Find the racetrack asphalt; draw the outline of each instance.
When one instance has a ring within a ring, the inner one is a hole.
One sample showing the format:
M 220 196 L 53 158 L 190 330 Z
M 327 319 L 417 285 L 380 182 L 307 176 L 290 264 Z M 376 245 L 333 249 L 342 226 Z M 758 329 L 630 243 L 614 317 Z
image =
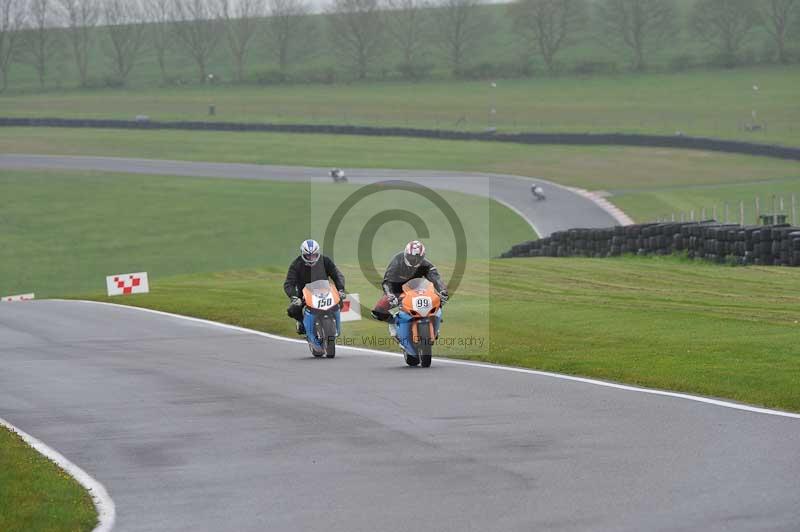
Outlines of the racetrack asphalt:
M 432 369 L 406 368 L 400 358 L 340 348 L 336 360 L 312 359 L 305 345 L 124 307 L 83 302 L 39 301 L 0 305 L 0 416 L 55 448 L 103 483 L 117 504 L 117 530 L 122 531 L 516 531 L 797 531 L 800 527 L 800 420 L 541 376 L 434 361 Z
M 500 175 L 430 171 L 347 169 L 347 177 L 352 184 L 364 184 L 387 180 L 402 180 L 411 181 L 436 189 L 453 190 L 481 196 L 488 196 L 511 207 L 531 224 L 540 236 L 547 236 L 555 231 L 577 228 L 611 227 L 618 224 L 614 217 L 591 200 L 568 188 L 544 180 Z M 329 169 L 302 167 L 175 161 L 101 157 L 0 154 L 0 169 L 34 169 L 88 171 L 180 176 L 292 181 L 302 181 L 314 183 L 330 183 Z M 529 189 L 534 182 L 541 184 L 547 197 L 546 201 L 535 201 Z

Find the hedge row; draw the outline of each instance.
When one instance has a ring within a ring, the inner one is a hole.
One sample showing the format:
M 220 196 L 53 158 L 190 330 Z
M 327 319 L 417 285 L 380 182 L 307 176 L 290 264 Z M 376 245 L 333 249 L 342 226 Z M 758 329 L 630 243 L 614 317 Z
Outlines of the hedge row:
M 800 266 L 800 228 L 788 225 L 754 226 L 724 225 L 711 220 L 704 222 L 646 224 L 597 229 L 574 229 L 553 233 L 550 237 L 513 246 L 511 250 L 503 254 L 502 258 L 525 257 L 610 257 L 634 253 L 640 255 L 670 255 L 676 253 L 684 253 L 690 258 L 730 264 Z
M 155 130 L 159 129 L 221 131 L 303 133 L 430 138 L 453 140 L 475 140 L 535 144 L 578 145 L 603 145 L 689 149 L 751 155 L 793 160 L 800 160 L 800 148 L 761 144 L 730 140 L 683 136 L 667 136 L 611 133 L 603 134 L 581 133 L 516 133 L 474 132 L 405 128 L 330 125 L 249 123 L 180 121 L 174 122 L 162 122 L 145 119 L 135 120 L 34 118 L 0 118 L 0 127 L 51 127 L 137 129 Z

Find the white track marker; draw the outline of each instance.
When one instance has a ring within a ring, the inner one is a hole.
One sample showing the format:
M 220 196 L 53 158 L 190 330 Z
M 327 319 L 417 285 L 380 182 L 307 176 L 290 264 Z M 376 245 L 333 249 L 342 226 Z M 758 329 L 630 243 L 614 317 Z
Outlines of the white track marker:
M 79 467 L 70 461 L 57 451 L 51 448 L 39 440 L 21 430 L 0 417 L 0 425 L 4 426 L 21 437 L 28 445 L 44 456 L 52 461 L 72 477 L 89 492 L 98 514 L 98 523 L 93 532 L 110 532 L 113 528 L 116 518 L 116 512 L 115 505 L 104 486 Z
M 800 419 L 800 414 L 752 406 L 705 397 L 676 392 L 645 388 L 586 378 L 535 370 L 484 363 L 442 358 L 436 358 L 438 363 L 464 366 L 540 376 L 582 383 L 628 391 L 687 400 L 741 411 L 796 419 Z M 305 340 L 295 339 L 204 319 L 181 315 L 150 309 L 110 303 L 82 300 L 76 300 L 72 302 L 111 306 L 155 314 L 214 326 L 245 333 L 252 334 L 275 340 L 305 344 Z M 341 346 L 340 349 L 392 357 L 402 357 L 402 354 L 357 347 Z

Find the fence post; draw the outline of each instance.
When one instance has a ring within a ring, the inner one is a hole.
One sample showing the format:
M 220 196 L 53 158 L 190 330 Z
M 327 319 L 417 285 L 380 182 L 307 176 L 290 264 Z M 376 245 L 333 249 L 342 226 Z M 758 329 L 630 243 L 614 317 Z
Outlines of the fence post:
M 760 199 L 757 195 L 757 197 L 755 197 L 755 217 L 756 223 L 760 223 Z
M 674 212 L 672 212 L 671 217 L 671 221 L 674 222 L 676 221 L 676 216 Z
M 729 222 L 729 205 L 727 201 L 724 204 L 724 211 L 725 223 L 728 224 Z
M 681 223 L 685 223 L 685 212 L 682 211 L 680 214 L 680 219 Z
M 695 211 L 693 208 L 690 213 L 691 218 L 691 221 L 695 221 Z
M 740 226 L 744 226 L 745 224 L 744 204 L 744 200 L 740 200 Z
M 796 196 L 793 192 L 791 200 L 792 204 L 792 223 L 795 227 L 797 224 L 797 209 L 796 200 Z
M 705 221 L 707 217 L 706 216 L 706 209 L 704 206 L 701 210 L 701 220 Z
M 777 210 L 776 199 L 776 195 L 772 194 L 772 211 L 773 225 L 777 225 Z

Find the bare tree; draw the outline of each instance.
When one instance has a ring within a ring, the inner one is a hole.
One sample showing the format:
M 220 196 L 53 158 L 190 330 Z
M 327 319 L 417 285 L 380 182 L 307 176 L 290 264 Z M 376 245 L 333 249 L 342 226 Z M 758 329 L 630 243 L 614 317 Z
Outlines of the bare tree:
M 175 40 L 172 23 L 174 13 L 173 0 L 144 0 L 143 7 L 146 19 L 149 23 L 149 43 L 154 49 L 159 66 L 162 79 L 162 83 L 166 84 L 169 79 L 166 67 L 166 60 L 168 51 L 172 48 Z
M 542 58 L 549 72 L 553 73 L 556 69 L 556 55 L 571 43 L 575 32 L 583 24 L 585 15 L 585 4 L 583 0 L 517 0 L 510 8 L 513 19 L 513 27 Z
M 2 75 L 2 83 L 0 86 L 0 90 L 4 91 L 7 89 L 11 65 L 20 50 L 22 31 L 24 27 L 26 18 L 26 7 L 23 0 L 0 0 L 0 75 Z
M 208 77 L 207 72 L 208 63 L 211 55 L 216 48 L 222 35 L 219 18 L 215 12 L 205 0 L 175 0 L 175 9 L 173 27 L 177 39 L 196 63 L 201 83 L 205 83 Z
M 236 80 L 240 82 L 244 80 L 244 72 L 247 53 L 258 28 L 258 19 L 264 17 L 263 0 L 219 0 L 219 14 L 222 20 L 228 45 L 235 62 L 235 72 Z
M 296 51 L 297 40 L 301 33 L 306 17 L 310 11 L 309 5 L 303 0 L 269 0 L 269 17 L 267 21 L 267 37 L 270 44 L 269 48 L 274 51 L 281 73 L 285 74 Z
M 81 86 L 86 86 L 88 81 L 88 67 L 90 50 L 93 39 L 94 29 L 98 22 L 100 12 L 98 0 L 58 0 L 66 20 L 68 36 L 78 73 Z
M 416 66 L 424 44 L 424 35 L 427 28 L 426 10 L 429 6 L 425 0 L 385 0 L 385 22 L 388 33 L 403 55 L 403 68 L 408 70 L 411 75 L 415 77 Z
M 710 44 L 717 47 L 721 56 L 729 66 L 735 65 L 737 55 L 748 38 L 751 32 L 760 22 L 760 17 L 752 0 L 698 0 L 694 6 L 691 15 L 691 28 L 698 37 Z
M 370 67 L 382 52 L 384 41 L 383 27 L 378 0 L 333 0 L 332 4 L 328 9 L 328 18 L 334 44 L 346 58 L 358 79 L 366 79 Z
M 104 29 L 109 38 L 110 46 L 106 51 L 111 60 L 116 78 L 121 84 L 125 84 L 132 69 L 136 64 L 145 41 L 145 25 L 143 19 L 143 11 L 140 3 L 136 0 L 104 0 L 103 7 Z
M 474 52 L 483 39 L 489 22 L 482 11 L 480 0 L 443 0 L 434 9 L 433 16 L 439 38 L 438 43 L 446 57 L 454 77 L 462 72 L 465 60 L 468 55 Z
M 778 61 L 784 64 L 789 63 L 789 59 L 786 49 L 786 43 L 788 39 L 800 25 L 800 1 L 796 0 L 759 0 L 759 8 L 765 28 L 774 41 L 777 48 Z M 797 18 L 797 24 L 793 24 Z
M 53 8 L 54 0 L 31 0 L 29 4 L 29 14 L 28 29 L 25 33 L 25 41 L 23 58 L 35 68 L 41 89 L 45 87 L 49 62 L 59 53 L 61 44 L 58 30 L 53 29 L 55 16 Z
M 676 0 L 602 0 L 595 5 L 601 26 L 601 39 L 613 47 L 627 48 L 633 56 L 633 68 L 638 71 L 646 70 L 648 53 L 664 45 L 678 33 Z

